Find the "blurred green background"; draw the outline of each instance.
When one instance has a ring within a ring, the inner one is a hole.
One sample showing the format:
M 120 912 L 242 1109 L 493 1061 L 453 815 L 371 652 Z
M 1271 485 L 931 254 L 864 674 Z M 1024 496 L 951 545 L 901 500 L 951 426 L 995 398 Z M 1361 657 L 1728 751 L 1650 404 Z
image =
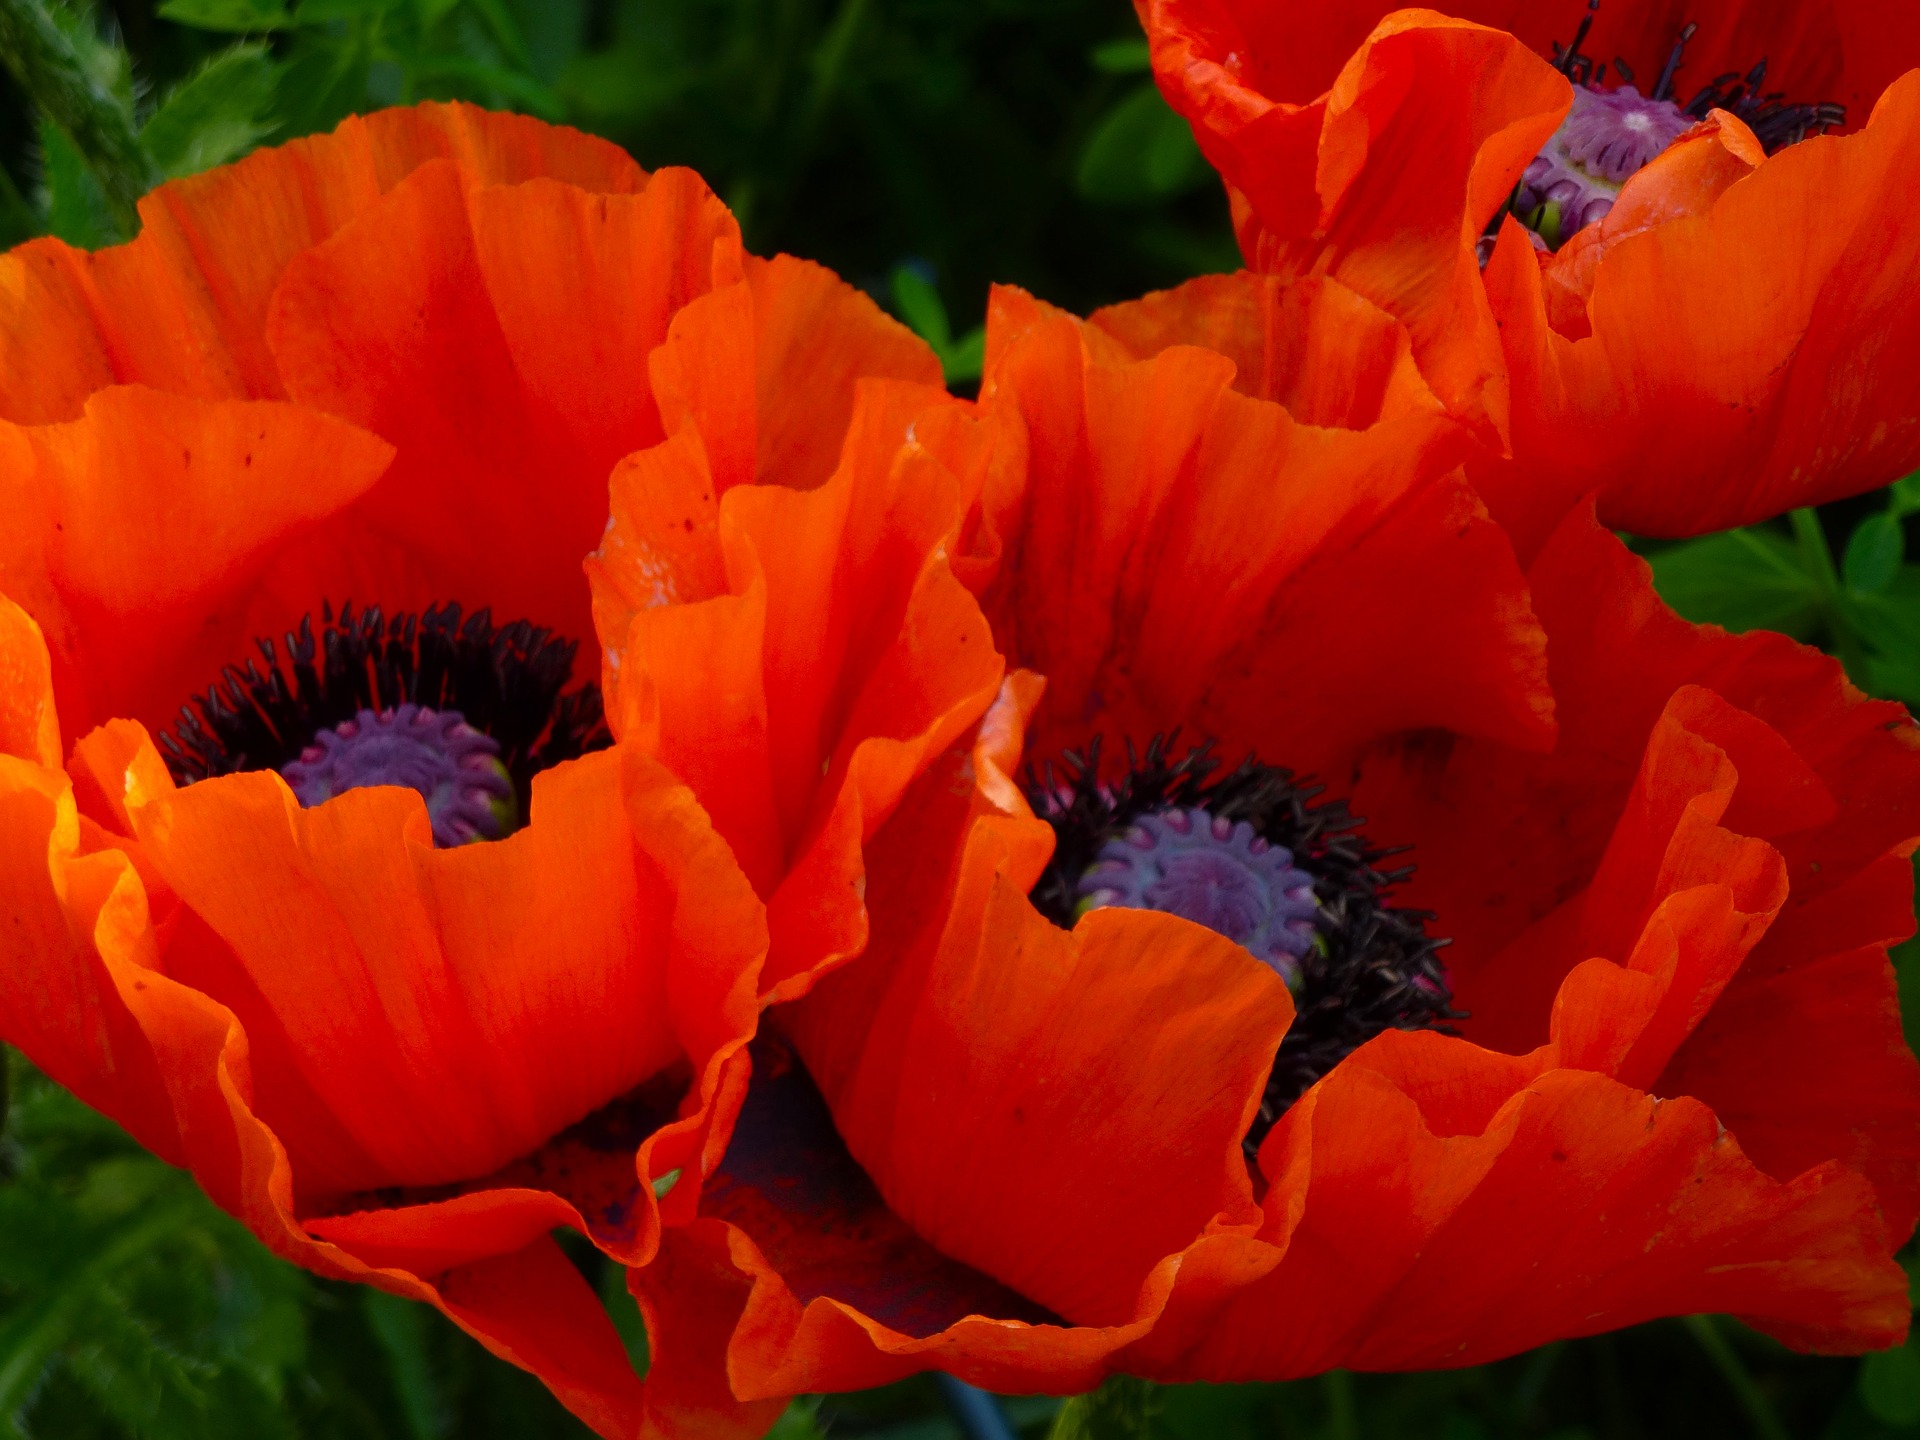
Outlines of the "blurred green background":
M 1078 312 L 1238 263 L 1223 197 L 1187 132 L 1146 79 L 1146 52 L 1127 0 L 285 0 L 50 6 L 93 78 L 127 108 L 155 174 L 182 175 L 385 104 L 454 96 L 567 122 L 615 139 L 647 166 L 693 165 L 737 212 L 753 249 L 817 258 L 869 290 L 939 348 L 956 387 L 976 378 L 987 284 L 1012 280 Z M 536 1382 L 489 1356 L 431 1311 L 361 1288 L 323 1282 L 274 1260 L 194 1187 L 11 1055 L 0 1074 L 0 1440 L 340 1437 L 362 1440 L 586 1436 Z M 1796 1356 L 1726 1320 L 1690 1320 L 1562 1344 L 1481 1369 L 1411 1376 L 1332 1376 L 1287 1385 L 1165 1388 L 1059 1424 L 1057 1401 L 1008 1400 L 1007 1417 L 1027 1440 L 1055 1431 L 1174 1440 L 1620 1440 L 1707 1436 L 1847 1440 L 1920 1436 L 1920 1348 L 1855 1361 Z M 1869 692 L 1920 703 L 1920 567 L 1905 562 L 1920 476 L 1863 499 L 1680 545 L 1645 545 L 1664 595 L 1689 617 L 1742 629 L 1765 625 L 1827 647 Z M 0 245 L 49 232 L 84 246 L 124 239 L 126 223 L 71 143 L 0 70 Z M 961 1434 L 930 1376 L 879 1392 L 796 1402 L 776 1435 L 945 1440 Z M 574 1250 L 644 1366 L 646 1336 L 616 1274 L 585 1245 Z M 1920 950 L 1900 955 L 1903 989 L 1920 982 Z

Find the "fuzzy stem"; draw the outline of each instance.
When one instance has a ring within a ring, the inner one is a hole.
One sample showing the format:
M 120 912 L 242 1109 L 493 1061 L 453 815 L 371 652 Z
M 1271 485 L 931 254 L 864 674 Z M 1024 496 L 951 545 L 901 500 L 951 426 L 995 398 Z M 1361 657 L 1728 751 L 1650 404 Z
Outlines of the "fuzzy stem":
M 140 145 L 130 112 L 88 74 L 79 52 L 51 18 L 41 0 L 0 0 L 0 57 L 38 109 L 72 140 L 98 181 L 118 221 L 129 235 L 138 230 L 137 199 L 160 180 L 159 172 Z

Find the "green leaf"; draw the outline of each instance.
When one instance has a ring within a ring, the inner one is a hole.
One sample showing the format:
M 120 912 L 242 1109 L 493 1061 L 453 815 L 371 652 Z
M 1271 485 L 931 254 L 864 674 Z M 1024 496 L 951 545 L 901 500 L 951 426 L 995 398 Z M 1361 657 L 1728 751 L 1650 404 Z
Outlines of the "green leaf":
M 767 1435 L 766 1440 L 822 1440 L 826 1433 L 822 1428 L 817 1417 L 820 1403 L 818 1397 L 802 1396 L 793 1400 Z
M 116 243 L 128 237 L 118 223 L 105 192 L 77 149 L 61 129 L 44 119 L 39 126 L 43 177 L 45 226 L 47 231 L 70 244 L 91 249 Z
M 918 335 L 938 352 L 951 343 L 950 323 L 944 305 L 935 286 L 915 267 L 901 264 L 892 273 L 890 282 L 895 308 L 902 320 Z
M 1899 518 L 1920 510 L 1920 469 L 1912 473 L 1895 482 L 1890 488 L 1890 503 L 1892 512 Z
M 1859 1371 L 1858 1384 L 1860 1396 L 1867 1409 L 1877 1418 L 1890 1425 L 1905 1426 L 1920 1423 L 1920 1356 L 1910 1344 L 1866 1356 Z
M 1151 68 L 1150 47 L 1146 38 L 1121 38 L 1098 45 L 1091 51 L 1090 60 L 1094 70 L 1107 74 L 1135 74 L 1148 72 Z
M 192 174 L 237 158 L 255 147 L 273 131 L 275 67 L 264 45 L 239 44 L 213 57 L 171 91 L 141 131 L 141 141 L 162 171 L 171 178 Z
M 300 26 L 320 25 L 340 21 L 355 21 L 383 14 L 402 4 L 405 0 L 300 0 L 293 12 L 293 24 Z
M 459 55 L 437 54 L 415 59 L 406 67 L 416 80 L 452 80 L 473 98 L 492 100 L 496 97 L 519 105 L 545 119 L 558 120 L 564 112 L 564 107 L 554 92 L 531 76 Z
M 361 1293 L 366 1321 L 387 1358 L 390 1373 L 412 1440 L 438 1440 L 448 1432 L 448 1415 L 433 1368 L 427 1345 L 429 1315 L 419 1303 L 369 1288 Z
M 1904 558 L 1904 539 L 1901 525 L 1897 517 L 1890 511 L 1868 517 L 1857 526 L 1849 540 L 1842 564 L 1843 577 L 1850 588 L 1860 593 L 1873 593 L 1886 589 L 1898 572 Z
M 1684 617 L 1695 622 L 1719 624 L 1736 633 L 1762 627 L 1806 638 L 1818 624 L 1821 592 L 1814 578 L 1805 570 L 1796 546 L 1769 530 L 1753 528 L 1712 535 L 1673 546 L 1651 556 L 1655 585 L 1662 598 Z
M 1076 188 L 1083 198 L 1109 204 L 1134 205 L 1161 201 L 1197 186 L 1211 174 L 1187 123 L 1168 107 L 1151 81 L 1139 87 L 1109 111 L 1087 142 L 1076 173 Z
M 156 13 L 162 18 L 194 28 L 233 33 L 259 33 L 288 27 L 294 22 L 280 0 L 165 0 Z
M 977 381 L 981 376 L 984 368 L 985 328 L 978 325 L 941 354 L 945 379 L 950 384 Z

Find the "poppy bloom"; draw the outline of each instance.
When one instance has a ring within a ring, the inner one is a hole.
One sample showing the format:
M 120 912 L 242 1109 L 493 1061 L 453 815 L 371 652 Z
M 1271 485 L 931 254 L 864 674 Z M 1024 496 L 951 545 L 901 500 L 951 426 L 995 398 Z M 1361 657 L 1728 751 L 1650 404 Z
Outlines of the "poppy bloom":
M 1595 6 L 1462 5 L 1465 20 L 1342 4 L 1297 14 L 1237 0 L 1140 0 L 1162 88 L 1229 184 L 1249 265 L 1279 273 L 1339 273 L 1427 339 L 1422 359 L 1444 399 L 1490 443 L 1472 478 L 1527 556 L 1582 495 L 1597 491 L 1603 523 L 1655 535 L 1718 529 L 1884 485 L 1920 462 L 1920 382 L 1903 359 L 1920 333 L 1920 246 L 1903 220 L 1914 194 L 1909 165 L 1920 109 L 1920 16 L 1897 5 L 1672 5 L 1606 0 Z M 1484 232 L 1504 211 L 1496 245 Z
M 39 239 L 0 264 L 0 914 L 0 1034 L 163 1158 L 190 1167 L 210 1194 L 287 1259 L 433 1303 L 500 1355 L 532 1370 L 602 1434 L 629 1436 L 673 1423 L 635 1375 L 600 1301 L 548 1233 L 569 1226 L 623 1264 L 645 1264 L 676 1209 L 690 1215 L 743 1092 L 770 931 L 755 882 L 688 788 L 640 745 L 613 745 L 602 713 L 584 561 L 606 526 L 609 471 L 704 409 L 741 403 L 726 384 L 689 392 L 671 363 L 648 365 L 694 300 L 728 316 L 729 385 L 772 394 L 756 442 L 790 476 L 826 477 L 863 373 L 937 379 L 930 351 L 818 266 L 745 257 L 732 216 L 688 171 L 643 172 L 612 145 L 521 118 L 429 104 L 375 115 L 148 195 L 137 240 L 93 255 Z M 908 654 L 888 673 L 914 685 L 922 667 Z M 876 664 L 900 647 L 870 633 Z
M 848 499 L 737 488 L 719 504 L 709 542 L 685 548 L 677 514 L 619 502 L 595 589 L 706 573 L 693 603 L 614 612 L 617 628 L 687 629 L 744 673 L 778 755 L 774 676 L 797 674 L 770 619 L 846 602 L 787 599 L 736 553 L 802 529 L 807 507 L 850 507 L 836 587 L 884 553 L 905 495 L 946 497 L 922 585 L 967 584 L 1016 670 L 976 735 L 903 792 L 864 845 L 865 952 L 794 983 L 765 1017 L 749 1097 L 698 1213 L 633 1280 L 661 1354 L 704 1381 L 710 1402 L 876 1385 L 934 1365 L 992 1389 L 1075 1391 L 1116 1370 L 1169 1379 L 1277 1378 L 1330 1368 L 1464 1364 L 1662 1314 L 1727 1310 L 1799 1345 L 1848 1350 L 1890 1343 L 1906 1326 L 1905 1278 L 1889 1257 L 1915 1220 L 1920 1073 L 1901 1038 L 1885 946 L 1911 930 L 1906 856 L 1920 827 L 1920 756 L 1899 711 L 1848 692 L 1831 663 L 1784 640 L 1696 631 L 1658 605 L 1636 560 L 1577 514 L 1525 576 L 1457 468 L 1465 441 L 1421 375 L 1406 328 L 1335 280 L 1216 277 L 1078 322 L 1011 291 L 995 295 L 979 406 L 869 387 L 842 458 Z M 663 449 L 645 491 L 706 494 Z M 1385 859 L 1411 843 L 1411 875 Z

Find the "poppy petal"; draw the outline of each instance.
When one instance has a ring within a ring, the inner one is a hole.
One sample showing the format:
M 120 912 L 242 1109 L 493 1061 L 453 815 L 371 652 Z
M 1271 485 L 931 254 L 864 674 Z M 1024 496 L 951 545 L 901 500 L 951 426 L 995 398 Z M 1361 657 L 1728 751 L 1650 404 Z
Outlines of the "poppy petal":
M 1502 325 L 1514 388 L 1514 460 L 1473 467 L 1497 517 L 1514 521 L 1522 554 L 1530 554 L 1578 497 L 1597 488 L 1602 522 L 1648 535 L 1683 535 L 1736 526 L 1884 485 L 1920 463 L 1920 379 L 1895 358 L 1920 345 L 1920 237 L 1901 222 L 1905 201 L 1902 166 L 1920 140 L 1920 72 L 1895 82 L 1860 133 L 1811 138 L 1780 152 L 1723 191 L 1708 210 L 1635 234 L 1600 257 L 1585 308 L 1592 335 L 1573 339 L 1544 324 L 1537 267 L 1518 239 L 1505 239 L 1486 271 L 1487 292 Z
M 639 190 L 647 177 L 616 145 L 577 132 L 460 103 L 432 103 L 346 119 L 332 134 L 293 141 L 197 176 L 164 184 L 141 200 L 142 233 L 127 244 L 91 253 L 50 238 L 34 240 L 0 259 L 0 417 L 39 425 L 77 418 L 87 395 L 114 384 L 141 384 L 203 398 L 286 398 L 277 367 L 265 341 L 268 300 L 293 257 L 332 234 L 428 160 L 447 158 L 469 184 L 503 184 L 546 175 L 597 193 Z
M 564 464 L 582 474 L 603 476 L 619 457 L 658 442 L 665 434 L 646 379 L 648 356 L 665 340 L 671 320 L 692 300 L 739 278 L 742 256 L 737 221 L 694 172 L 678 168 L 656 171 L 637 194 L 600 194 L 551 180 L 479 188 L 469 193 L 476 260 L 515 370 L 534 403 L 556 414 L 574 453 Z
M 554 454 L 566 455 L 562 426 L 522 381 L 483 281 L 459 173 L 449 161 L 428 161 L 358 218 L 290 263 L 275 296 L 267 331 L 289 393 L 296 400 L 350 420 L 394 443 L 399 453 L 384 482 L 366 502 L 364 522 L 399 541 L 441 596 L 483 597 L 501 613 L 528 617 L 573 636 L 584 634 L 588 617 L 574 566 L 596 541 L 605 519 L 605 475 L 553 469 Z M 436 598 L 431 594 L 380 599 L 395 608 Z M 543 485 L 529 486 L 527 476 L 551 476 Z
M 41 629 L 28 614 L 6 596 L 0 594 L 0 753 L 48 770 L 59 769 L 62 749 L 53 687 L 51 662 Z
M 1443 408 L 1414 363 L 1407 329 L 1378 307 L 1334 280 L 1315 275 L 1293 282 L 1245 271 L 1230 275 L 1201 277 L 1174 289 L 1093 312 L 1087 324 L 1115 336 L 1136 359 L 1149 359 L 1175 344 L 1195 345 L 1227 356 L 1235 363 L 1234 389 L 1253 398 L 1276 401 L 1302 424 L 1354 429 Z
M 728 1372 L 729 1345 L 751 1290 L 751 1282 L 730 1262 L 725 1225 L 706 1219 L 666 1233 L 655 1261 L 629 1273 L 629 1287 L 641 1307 L 648 1337 L 650 1361 L 645 1396 L 648 1429 L 643 1438 L 697 1436 L 704 1440 L 760 1440 L 789 1404 L 785 1395 L 756 1400 L 737 1400 Z
M 1478 278 L 1472 243 L 1565 114 L 1571 95 L 1564 79 L 1509 35 L 1424 11 L 1400 11 L 1381 20 L 1340 69 L 1304 85 L 1290 63 L 1294 17 L 1242 0 L 1137 0 L 1153 49 L 1155 75 L 1171 106 L 1191 121 L 1201 149 L 1237 195 L 1236 223 L 1250 267 L 1284 276 L 1327 274 L 1406 323 L 1421 370 L 1449 409 L 1494 444 L 1505 431 L 1508 412 L 1496 333 Z
M 1853 1351 L 1897 1342 L 1908 1321 L 1904 1274 L 1891 1261 L 1870 1186 L 1833 1166 L 1781 1184 L 1758 1173 L 1705 1107 L 1690 1099 L 1657 1100 L 1590 1071 L 1550 1070 L 1517 1084 L 1504 1057 L 1490 1057 L 1489 1087 L 1512 1087 L 1483 1127 L 1451 1128 L 1445 1101 L 1427 1102 L 1423 1085 L 1455 1089 L 1486 1053 L 1458 1040 L 1388 1031 L 1335 1070 L 1288 1113 L 1262 1147 L 1261 1165 L 1272 1178 L 1265 1238 L 1286 1252 L 1275 1267 L 1210 1317 L 1210 1330 L 1191 1353 L 1165 1367 L 1166 1378 L 1242 1379 L 1308 1375 L 1328 1368 L 1411 1369 L 1479 1364 L 1555 1337 L 1589 1334 L 1672 1313 L 1728 1312 L 1804 1347 Z
M 734 1394 L 749 1398 L 872 1387 L 936 1366 L 987 1389 L 1064 1393 L 1092 1387 L 1104 1372 L 1104 1359 L 1148 1328 L 1146 1318 L 1108 1327 L 1069 1327 L 988 1277 L 936 1251 L 889 1209 L 839 1139 L 825 1105 L 803 1071 L 780 1059 L 779 1046 L 757 1045 L 756 1076 L 722 1169 L 712 1180 L 702 1206 L 703 1219 L 669 1237 L 668 1248 L 699 1253 L 707 1295 L 698 1303 L 710 1317 L 735 1312 L 727 1367 Z M 648 1268 L 633 1275 L 635 1289 L 649 1298 L 648 1317 L 695 1307 L 664 1295 L 664 1280 Z M 1138 1308 L 1148 1318 L 1164 1303 L 1174 1268 L 1167 1263 L 1151 1278 Z
M 241 774 L 155 795 L 131 809 L 141 847 L 194 915 L 169 948 L 169 973 L 231 1003 L 252 1037 L 261 1108 L 294 1150 L 296 1179 L 307 1195 L 473 1179 L 537 1148 L 547 1137 L 667 1066 L 693 1037 L 678 1034 L 668 971 L 680 886 L 689 885 L 686 904 L 723 906 L 735 929 L 711 961 L 750 971 L 764 945 L 751 899 L 725 890 L 727 866 L 716 858 L 668 865 L 634 850 L 622 782 L 661 787 L 665 776 L 622 769 L 617 752 L 560 765 L 536 778 L 532 824 L 502 842 L 442 851 L 429 844 L 420 796 L 391 786 L 352 791 L 303 811 L 274 774 Z M 329 1122 L 311 1138 L 289 1118 L 317 1114 Z M 350 1068 L 331 1063 L 343 1044 L 357 1057 Z M 280 1095 L 288 1096 L 289 1116 L 274 1119 Z
M 0 474 L 0 499 L 11 519 L 0 539 L 0 577 L 47 631 L 63 713 L 76 735 L 115 715 L 162 725 L 246 643 L 247 601 L 278 551 L 375 486 L 394 456 L 390 445 L 339 420 L 279 402 L 205 402 L 133 386 L 107 388 L 87 398 L 83 418 L 70 423 L 22 428 L 0 425 L 0 443 L 10 455 Z
M 1563 730 L 1553 755 L 1534 757 L 1469 741 L 1379 752 L 1365 761 L 1354 803 L 1383 841 L 1417 846 L 1406 901 L 1445 915 L 1449 963 L 1475 1039 L 1521 1053 L 1546 1041 L 1554 994 L 1572 967 L 1594 955 L 1627 964 L 1649 906 L 1687 875 L 1670 864 L 1692 850 L 1696 883 L 1730 861 L 1760 882 L 1770 849 L 1784 862 L 1791 888 L 1765 936 L 1722 951 L 1723 965 L 1693 971 L 1721 991 L 1703 1016 L 1691 1000 L 1692 1031 L 1659 1076 L 1633 1075 L 1662 1094 L 1693 1094 L 1713 1107 L 1764 1171 L 1785 1181 L 1827 1160 L 1842 1160 L 1875 1183 L 1895 1238 L 1909 1231 L 1920 1202 L 1914 1135 L 1920 1114 L 1920 1068 L 1903 1042 L 1886 948 L 1910 933 L 1913 815 L 1920 812 L 1920 739 L 1898 706 L 1861 698 L 1831 659 L 1773 634 L 1732 635 L 1679 620 L 1655 596 L 1647 567 L 1593 521 L 1590 510 L 1570 516 L 1532 566 L 1533 595 L 1546 629 Z M 1667 812 L 1726 799 L 1724 813 L 1695 831 L 1723 853 L 1648 842 L 1647 740 L 1679 719 L 1697 741 L 1696 780 L 1667 790 Z M 1760 914 L 1763 887 L 1725 916 L 1729 943 L 1744 925 L 1739 913 Z M 1580 895 L 1598 871 L 1610 895 L 1586 905 Z
M 1050 850 L 1050 831 L 1029 817 L 955 826 L 951 813 L 968 758 L 963 752 L 917 787 L 916 800 L 875 837 L 870 882 L 875 931 L 863 957 L 782 1015 L 828 1098 L 838 1130 L 894 1210 L 928 1243 L 1083 1325 L 1122 1325 L 1135 1317 L 1145 1277 L 1222 1213 L 1252 1205 L 1238 1146 L 1293 1010 L 1283 983 L 1238 946 L 1196 924 L 1147 912 L 1095 911 L 1068 933 L 1042 917 L 1025 898 Z M 968 837 L 955 871 L 925 841 L 957 828 Z
M 1504 539 L 1455 470 L 1460 435 L 1451 422 L 1423 413 L 1354 430 L 1299 425 L 1280 406 L 1234 393 L 1226 357 L 1183 345 L 1131 362 L 1107 334 L 1004 288 L 991 309 L 985 406 L 1013 408 L 1029 431 L 1031 481 L 993 528 L 1018 540 L 1001 561 L 1003 580 L 983 597 L 1003 649 L 1048 677 L 1049 695 L 1032 749 L 1043 757 L 1083 745 L 1096 730 L 1137 741 L 1177 727 L 1297 768 L 1332 769 L 1375 734 L 1431 725 L 1543 745 L 1553 729 L 1539 634 Z
M 817 487 L 834 471 L 853 415 L 858 384 L 865 378 L 889 378 L 938 387 L 942 379 L 939 362 L 924 342 L 879 309 L 872 299 L 819 265 L 782 254 L 770 260 L 749 257 L 742 285 L 721 288 L 676 315 L 666 344 L 650 358 L 652 379 L 668 434 L 689 423 L 700 433 L 720 493 L 749 482 L 806 490 Z
M 718 482 L 693 428 L 615 471 L 613 525 L 587 568 L 603 628 L 611 713 L 621 735 L 654 751 L 699 794 L 772 909 L 774 941 L 765 983 L 804 985 L 817 966 L 856 952 L 865 930 L 858 903 L 861 846 L 915 776 L 983 712 L 999 686 L 1001 666 L 976 603 L 953 576 L 940 548 L 959 526 L 967 502 L 961 484 L 936 456 L 906 439 L 921 415 L 958 403 L 919 385 L 877 380 L 862 383 L 834 479 L 814 489 L 740 484 L 713 501 Z M 721 559 L 730 593 L 698 599 L 715 578 L 715 558 Z M 718 557 L 706 540 L 710 514 Z

